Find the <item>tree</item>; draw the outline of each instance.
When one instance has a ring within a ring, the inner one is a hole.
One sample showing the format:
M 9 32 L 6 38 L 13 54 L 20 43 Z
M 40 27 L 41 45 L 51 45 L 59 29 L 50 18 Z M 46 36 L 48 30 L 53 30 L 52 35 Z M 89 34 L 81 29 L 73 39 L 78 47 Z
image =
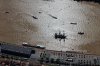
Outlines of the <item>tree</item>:
M 54 63 L 54 59 L 52 57 L 50 62 L 53 63 Z
M 40 64 L 43 64 L 44 59 L 42 58 L 40 58 Z
M 56 59 L 56 64 L 60 64 L 60 59 Z
M 46 63 L 49 63 L 49 58 L 46 58 Z

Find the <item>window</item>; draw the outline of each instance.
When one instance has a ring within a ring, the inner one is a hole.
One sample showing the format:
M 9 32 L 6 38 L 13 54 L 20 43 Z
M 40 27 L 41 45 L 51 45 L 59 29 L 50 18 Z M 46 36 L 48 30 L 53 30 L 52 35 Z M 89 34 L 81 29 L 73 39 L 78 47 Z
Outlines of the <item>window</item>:
M 80 54 L 79 57 L 80 59 Z
M 83 55 L 81 55 L 81 58 L 83 58 Z
M 65 54 L 62 55 L 65 56 Z
M 71 56 L 73 55 L 71 54 L 70 54 Z
M 53 54 L 55 55 L 55 51 Z
M 91 64 L 91 61 L 89 61 L 89 64 Z
M 60 53 L 58 53 L 58 56 L 60 56 Z
M 84 63 L 85 65 L 85 61 L 84 59 Z
M 35 54 L 35 50 L 32 50 L 31 53 L 34 54 Z
M 77 54 L 74 55 L 77 57 Z
M 63 55 L 61 52 L 61 57 Z
M 84 57 L 85 59 L 85 54 Z
M 83 60 L 81 60 L 81 63 L 83 63 Z
M 87 59 L 87 63 L 88 65 L 88 61 Z
M 85 65 L 85 62 L 84 63 Z
M 80 63 L 80 60 L 78 60 L 78 63 Z

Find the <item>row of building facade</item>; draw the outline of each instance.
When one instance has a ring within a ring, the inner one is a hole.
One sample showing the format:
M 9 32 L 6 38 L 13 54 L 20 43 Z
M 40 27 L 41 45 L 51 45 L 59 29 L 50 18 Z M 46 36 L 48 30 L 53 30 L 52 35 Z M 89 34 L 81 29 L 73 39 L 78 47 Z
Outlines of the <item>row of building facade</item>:
M 75 64 L 73 65 L 79 65 L 77 64 L 85 66 L 83 65 L 89 65 L 90 66 L 95 65 L 100 66 L 100 56 L 90 54 L 80 53 L 82 52 L 68 51 L 57 51 L 51 50 L 47 50 L 43 49 L 45 50 L 37 50 L 35 56 L 34 54 L 30 56 L 32 57 L 30 58 L 38 58 L 36 59 L 40 58 L 38 59 L 42 58 L 41 59 L 45 61 L 43 62 L 54 62 L 58 60 L 58 64 L 73 64 L 71 65 Z
M 100 66 L 100 56 L 91 54 L 81 53 L 83 52 L 69 51 L 60 51 L 48 50 L 44 48 L 36 47 L 24 46 L 20 46 L 9 44 L 11 45 L 7 44 L 1 44 L 0 46 L 0 50 L 1 54 L 5 54 L 17 56 L 26 58 L 33 61 L 34 62 L 35 61 L 39 61 L 41 64 L 46 63 L 59 64 L 64 65 L 68 64 L 69 65 L 75 65 L 73 66 L 77 65 L 77 66 L 81 65 L 85 66 L 86 65 L 91 66 L 95 65 Z

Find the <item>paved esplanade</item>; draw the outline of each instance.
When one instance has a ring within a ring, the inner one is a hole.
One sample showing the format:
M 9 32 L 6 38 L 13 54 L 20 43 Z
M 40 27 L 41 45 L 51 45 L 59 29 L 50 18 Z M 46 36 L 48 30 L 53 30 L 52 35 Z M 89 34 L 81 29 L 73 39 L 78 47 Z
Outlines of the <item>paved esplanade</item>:
M 77 1 L 67 0 L 0 0 L 0 41 L 3 41 L 13 43 L 17 43 L 21 44 L 23 42 L 28 42 L 35 45 L 35 44 L 44 45 L 49 49 L 60 50 L 74 50 L 83 49 L 83 51 L 87 51 L 86 50 L 89 52 L 100 54 L 99 48 L 100 44 L 100 5 L 96 3 L 85 3 L 87 2 L 79 3 L 75 2 Z M 54 34 L 57 33 L 59 33 L 59 31 L 66 33 L 65 35 L 67 35 L 67 38 L 64 43 L 63 41 L 60 42 L 54 38 Z M 80 34 L 80 33 L 84 33 L 85 34 Z M 79 35 L 78 33 L 79 31 Z

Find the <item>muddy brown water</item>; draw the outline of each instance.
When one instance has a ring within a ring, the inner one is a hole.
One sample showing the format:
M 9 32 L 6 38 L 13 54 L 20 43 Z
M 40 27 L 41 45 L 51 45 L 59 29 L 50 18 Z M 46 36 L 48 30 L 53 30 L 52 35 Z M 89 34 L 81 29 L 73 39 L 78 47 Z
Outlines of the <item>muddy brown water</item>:
M 69 0 L 31 0 L 0 0 L 0 41 L 2 41 L 12 43 L 21 44 L 24 42 L 31 43 L 29 44 L 36 45 L 41 45 L 46 46 L 46 48 L 51 50 L 55 50 L 70 51 L 68 50 L 77 51 L 82 51 L 100 55 L 100 34 L 100 5 L 96 3 L 90 2 L 89 3 L 85 2 L 79 3 L 75 1 Z M 63 32 L 66 34 L 67 38 L 64 43 L 63 41 L 60 42 L 54 38 L 54 34 L 57 33 L 59 33 L 60 30 L 62 34 Z M 84 34 L 83 35 L 79 35 L 78 32 L 84 32 Z M 72 23 L 77 23 L 76 25 Z

